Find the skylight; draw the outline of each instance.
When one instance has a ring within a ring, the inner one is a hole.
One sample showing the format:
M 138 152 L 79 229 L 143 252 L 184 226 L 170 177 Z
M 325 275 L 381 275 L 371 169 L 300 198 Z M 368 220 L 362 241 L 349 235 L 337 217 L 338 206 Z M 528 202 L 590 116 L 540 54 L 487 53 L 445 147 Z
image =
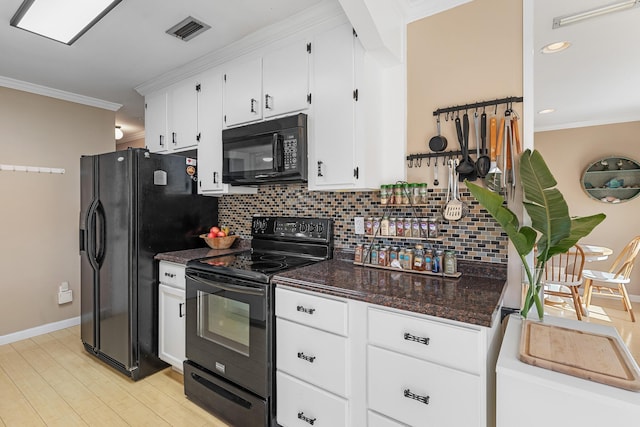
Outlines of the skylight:
M 69 45 L 73 43 L 118 4 L 122 0 L 24 0 L 24 1 L 11 20 L 10 25 Z

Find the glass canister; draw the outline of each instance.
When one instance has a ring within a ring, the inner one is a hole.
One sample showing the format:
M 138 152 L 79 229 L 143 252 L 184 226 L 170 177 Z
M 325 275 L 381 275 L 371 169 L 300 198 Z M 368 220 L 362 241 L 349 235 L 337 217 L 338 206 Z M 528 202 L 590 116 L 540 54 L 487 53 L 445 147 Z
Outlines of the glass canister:
M 411 221 L 411 237 L 415 238 L 419 238 L 421 237 L 420 230 L 420 223 L 418 218 L 412 218 Z
M 390 221 L 388 217 L 384 216 L 381 221 L 380 224 L 380 235 L 383 236 L 389 236 L 389 225 Z
M 388 235 L 391 236 L 396 236 L 396 218 L 394 217 L 390 218 L 389 219 L 389 231 Z
M 375 235 L 380 233 L 380 230 L 381 218 L 376 217 L 374 218 L 373 219 L 373 234 Z
M 370 256 L 371 246 L 367 244 L 366 243 L 363 247 L 362 262 L 365 264 L 369 264 L 370 262 Z
M 421 218 L 420 221 L 420 237 L 423 238 L 428 238 L 429 236 L 429 223 L 428 218 Z
M 398 253 L 398 260 L 401 268 L 403 268 L 405 260 L 405 257 L 406 253 L 404 248 L 400 248 L 399 252 Z
M 413 266 L 413 270 L 420 271 L 424 271 L 424 250 L 423 245 L 419 244 L 415 246 L 414 255 Z
M 380 204 L 383 205 L 387 205 L 389 202 L 389 198 L 388 185 L 384 184 L 380 186 Z
M 395 262 L 393 261 L 398 261 L 399 263 L 398 255 L 399 257 L 399 248 L 396 246 L 391 246 L 389 250 L 389 265 L 392 266 L 396 266 L 392 264 Z
M 444 254 L 444 273 L 447 274 L 453 275 L 457 273 L 457 261 L 456 257 L 455 252 L 451 250 L 447 250 Z
M 425 250 L 424 261 L 424 270 L 427 271 L 432 271 L 432 266 L 433 250 L 431 249 L 427 249 Z

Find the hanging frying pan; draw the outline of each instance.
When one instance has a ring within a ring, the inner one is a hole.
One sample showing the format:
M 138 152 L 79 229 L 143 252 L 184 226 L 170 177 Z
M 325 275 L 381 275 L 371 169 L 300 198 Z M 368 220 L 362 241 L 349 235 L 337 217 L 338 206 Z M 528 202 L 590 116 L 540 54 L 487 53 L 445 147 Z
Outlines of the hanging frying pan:
M 447 139 L 443 136 L 441 136 L 440 121 L 440 117 L 438 114 L 437 119 L 437 135 L 431 138 L 429 142 L 429 147 L 431 151 L 435 152 L 439 152 L 443 151 L 447 148 L 448 142 L 447 144 Z

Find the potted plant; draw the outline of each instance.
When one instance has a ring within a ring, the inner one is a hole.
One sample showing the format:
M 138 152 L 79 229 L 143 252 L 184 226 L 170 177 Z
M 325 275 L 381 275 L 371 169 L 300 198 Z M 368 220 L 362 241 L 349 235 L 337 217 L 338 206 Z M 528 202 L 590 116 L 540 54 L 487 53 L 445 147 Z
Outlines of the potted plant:
M 531 226 L 520 226 L 517 216 L 506 206 L 504 198 L 499 194 L 469 182 L 465 181 L 470 192 L 501 226 L 513 244 L 524 266 L 529 285 L 521 311 L 521 315 L 526 318 L 531 308 L 535 305 L 538 316 L 542 320 L 544 313 L 540 294 L 545 265 L 554 255 L 566 252 L 582 238 L 588 235 L 606 217 L 602 213 L 585 217 L 570 217 L 567 204 L 561 192 L 554 187 L 558 184 L 538 150 L 526 150 L 520 157 L 519 177 L 523 188 L 523 204 L 531 220 Z M 533 272 L 525 258 L 535 249 L 537 250 Z

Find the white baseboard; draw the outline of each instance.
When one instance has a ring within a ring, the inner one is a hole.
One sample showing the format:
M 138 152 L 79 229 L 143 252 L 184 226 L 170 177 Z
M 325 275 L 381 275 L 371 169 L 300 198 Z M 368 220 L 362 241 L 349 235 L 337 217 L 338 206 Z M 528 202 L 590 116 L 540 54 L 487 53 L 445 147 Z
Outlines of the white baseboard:
M 33 337 L 73 326 L 80 324 L 80 316 L 60 321 L 39 326 L 25 330 L 0 336 L 0 345 L 8 344 Z

